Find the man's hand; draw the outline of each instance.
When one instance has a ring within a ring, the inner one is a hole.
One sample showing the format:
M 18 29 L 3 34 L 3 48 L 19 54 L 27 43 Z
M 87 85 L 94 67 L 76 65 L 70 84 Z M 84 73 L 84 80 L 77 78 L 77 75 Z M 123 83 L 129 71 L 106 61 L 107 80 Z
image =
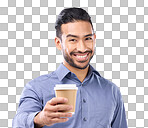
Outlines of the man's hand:
M 49 101 L 46 104 L 43 110 L 36 115 L 34 119 L 34 123 L 36 127 L 42 127 L 46 125 L 46 126 L 50 126 L 56 123 L 59 123 L 68 121 L 68 117 L 72 117 L 72 115 L 73 114 L 69 113 L 63 111 L 71 110 L 72 108 L 72 106 L 64 104 L 68 102 L 69 101 L 65 98 L 61 97 L 58 98 L 53 98 Z

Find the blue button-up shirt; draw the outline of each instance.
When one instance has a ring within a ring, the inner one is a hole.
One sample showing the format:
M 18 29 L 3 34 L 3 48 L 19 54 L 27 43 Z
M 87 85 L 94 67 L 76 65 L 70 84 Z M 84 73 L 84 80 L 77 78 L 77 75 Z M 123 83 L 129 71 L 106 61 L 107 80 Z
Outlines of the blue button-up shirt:
M 123 102 L 120 91 L 116 85 L 102 77 L 100 75 L 94 68 L 90 65 L 88 74 L 82 83 L 79 79 L 78 79 L 75 74 L 71 72 L 61 63 L 57 70 L 47 75 L 41 76 L 31 81 L 24 87 L 20 100 L 19 106 L 16 115 L 13 120 L 13 128 L 34 128 L 34 122 L 33 122 L 35 115 L 43 109 L 47 102 L 55 96 L 54 86 L 57 84 L 76 84 L 78 88 L 75 114 L 71 117 L 70 117 L 68 121 L 63 123 L 57 123 L 51 126 L 45 126 L 42 128 L 127 128 L 126 116 Z

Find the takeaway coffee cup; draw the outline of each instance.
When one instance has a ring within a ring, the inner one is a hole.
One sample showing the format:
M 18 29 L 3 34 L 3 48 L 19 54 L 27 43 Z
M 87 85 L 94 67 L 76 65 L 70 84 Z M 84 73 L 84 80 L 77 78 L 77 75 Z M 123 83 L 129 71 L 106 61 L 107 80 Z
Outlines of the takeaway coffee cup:
M 73 107 L 73 109 L 65 112 L 69 112 L 73 114 L 75 113 L 75 110 L 76 98 L 78 87 L 77 89 L 76 84 L 56 84 L 54 88 L 56 96 L 57 97 L 63 97 L 68 99 L 68 103 L 65 104 L 72 105 Z

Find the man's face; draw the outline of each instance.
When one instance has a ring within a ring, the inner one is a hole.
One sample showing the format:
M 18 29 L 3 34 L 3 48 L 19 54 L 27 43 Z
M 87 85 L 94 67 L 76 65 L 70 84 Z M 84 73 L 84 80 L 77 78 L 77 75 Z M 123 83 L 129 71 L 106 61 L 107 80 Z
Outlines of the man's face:
M 94 33 L 93 32 L 92 27 L 90 23 L 85 21 L 76 21 L 76 22 L 64 24 L 61 27 L 62 33 L 61 42 L 62 48 L 61 46 L 62 53 L 64 57 L 64 61 L 70 65 L 71 66 L 80 69 L 84 69 L 88 66 L 90 61 L 92 58 L 94 54 L 95 48 L 95 41 L 96 37 Z

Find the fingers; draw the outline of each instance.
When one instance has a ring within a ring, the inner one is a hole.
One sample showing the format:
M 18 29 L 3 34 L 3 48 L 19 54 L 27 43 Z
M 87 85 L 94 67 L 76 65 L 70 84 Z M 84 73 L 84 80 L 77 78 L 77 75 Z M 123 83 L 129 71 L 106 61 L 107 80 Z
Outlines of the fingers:
M 51 113 L 50 116 L 51 117 L 56 118 L 60 118 L 63 117 L 61 118 L 65 117 L 63 118 L 68 117 L 72 117 L 72 113 L 68 113 L 59 112 L 55 113 Z
M 68 99 L 67 98 L 59 97 L 57 98 L 53 98 L 48 102 L 50 105 L 63 104 L 67 103 L 68 101 Z
M 68 121 L 68 118 L 53 118 L 52 121 L 53 124 L 58 123 L 60 123 Z
M 65 122 L 69 120 L 68 118 L 63 118 L 65 117 L 61 118 L 56 117 L 54 118 L 48 118 L 48 117 L 45 119 L 46 121 L 45 125 L 50 126 L 56 123 L 60 123 Z
M 48 111 L 58 112 L 59 111 L 67 111 L 72 109 L 72 106 L 70 105 L 58 104 L 60 105 L 50 106 L 48 109 L 47 107 Z

